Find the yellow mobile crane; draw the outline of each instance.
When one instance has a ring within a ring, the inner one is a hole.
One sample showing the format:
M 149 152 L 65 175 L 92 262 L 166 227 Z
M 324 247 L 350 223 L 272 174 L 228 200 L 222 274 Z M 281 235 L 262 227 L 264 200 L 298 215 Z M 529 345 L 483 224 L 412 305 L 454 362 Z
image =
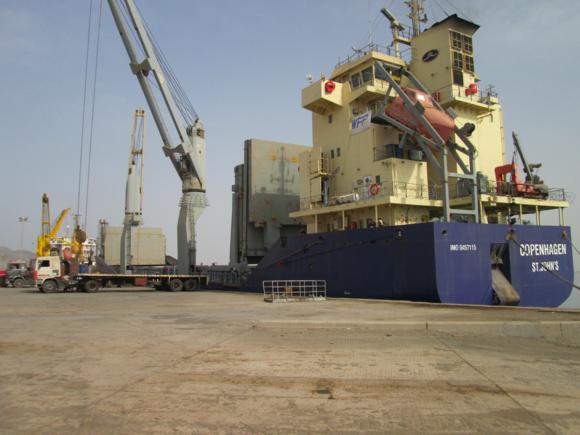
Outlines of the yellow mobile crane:
M 69 212 L 70 208 L 63 209 L 53 226 L 51 226 L 50 215 L 50 208 L 48 195 L 44 192 L 42 199 L 41 233 L 37 240 L 37 244 L 36 253 L 37 257 L 46 256 L 51 255 L 51 239 L 55 238 L 65 218 Z

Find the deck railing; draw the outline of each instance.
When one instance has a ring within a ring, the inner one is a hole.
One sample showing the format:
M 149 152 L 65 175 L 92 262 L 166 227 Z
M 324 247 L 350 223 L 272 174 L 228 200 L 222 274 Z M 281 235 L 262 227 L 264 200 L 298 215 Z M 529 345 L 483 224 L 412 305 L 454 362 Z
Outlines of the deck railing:
M 358 187 L 349 192 L 331 196 L 325 205 L 319 196 L 300 198 L 300 209 L 305 210 L 349 203 L 359 203 L 372 200 L 376 198 L 391 197 L 410 199 L 443 200 L 443 190 L 441 185 L 435 184 L 421 184 L 389 181 L 378 183 L 379 189 L 373 188 L 374 195 L 371 191 L 371 185 Z M 500 182 L 485 180 L 479 180 L 478 185 L 479 194 L 486 194 L 510 197 L 524 197 L 549 200 L 568 201 L 568 194 L 563 188 L 550 188 L 546 195 L 534 194 L 530 184 L 520 184 L 516 186 L 514 183 Z M 449 199 L 465 198 L 471 195 L 472 185 L 468 180 L 449 180 Z
M 417 184 L 416 183 L 398 182 L 388 181 L 390 182 L 374 183 L 379 185 L 379 189 L 373 188 L 374 195 L 371 191 L 370 185 L 367 187 L 363 186 L 356 188 L 352 191 L 345 194 L 330 197 L 327 205 L 336 205 L 347 202 L 354 202 L 368 201 L 372 199 L 391 196 L 403 198 L 435 200 L 442 198 L 442 191 L 440 185 Z M 300 209 L 312 209 L 325 206 L 319 199 L 319 197 L 307 197 L 301 199 Z M 344 200 L 340 198 L 353 193 L 357 194 L 352 196 L 353 201 Z M 354 198 L 359 198 L 355 201 Z

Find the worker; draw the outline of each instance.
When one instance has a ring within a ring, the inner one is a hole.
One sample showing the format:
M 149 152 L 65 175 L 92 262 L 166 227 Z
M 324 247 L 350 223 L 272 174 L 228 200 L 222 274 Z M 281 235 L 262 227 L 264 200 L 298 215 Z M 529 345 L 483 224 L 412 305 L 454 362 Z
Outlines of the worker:
M 385 224 L 382 218 L 380 217 L 379 217 L 377 222 L 377 226 L 380 227 L 385 227 Z

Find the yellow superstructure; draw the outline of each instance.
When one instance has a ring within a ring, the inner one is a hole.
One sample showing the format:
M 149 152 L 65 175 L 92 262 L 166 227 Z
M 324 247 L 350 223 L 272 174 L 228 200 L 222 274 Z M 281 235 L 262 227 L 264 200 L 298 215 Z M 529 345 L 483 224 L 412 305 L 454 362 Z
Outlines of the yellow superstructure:
M 401 147 L 403 132 L 392 126 L 371 122 L 373 116 L 384 110 L 385 104 L 397 95 L 377 70 L 377 62 L 392 72 L 403 68 L 413 74 L 444 109 L 451 109 L 457 128 L 471 122 L 476 127 L 469 139 L 475 148 L 475 166 L 477 173 L 477 205 L 473 206 L 477 221 L 484 223 L 505 222 L 515 216 L 523 223 L 523 215 L 533 213 L 539 225 L 542 210 L 557 209 L 563 224 L 563 209 L 569 206 L 562 191 L 553 191 L 545 199 L 506 193 L 495 184 L 495 168 L 504 164 L 511 156 L 506 156 L 502 109 L 492 87 L 481 89 L 475 58 L 473 36 L 479 26 L 453 15 L 408 39 L 407 61 L 397 55 L 400 51 L 398 46 L 384 48 L 371 44 L 336 66 L 330 75 L 312 83 L 302 90 L 302 106 L 312 112 L 313 148 L 300 156 L 300 210 L 291 214 L 292 218 L 301 218 L 307 225 L 308 233 L 368 227 L 379 224 L 394 225 L 425 222 L 443 217 L 442 181 L 432 163 L 418 147 Z M 465 208 L 473 201 L 466 187 L 459 178 L 449 180 L 449 202 L 453 208 Z M 448 156 L 446 169 L 451 173 L 461 173 L 460 163 Z M 411 86 L 405 75 L 395 78 L 401 86 Z M 462 155 L 461 160 L 467 165 L 468 159 Z

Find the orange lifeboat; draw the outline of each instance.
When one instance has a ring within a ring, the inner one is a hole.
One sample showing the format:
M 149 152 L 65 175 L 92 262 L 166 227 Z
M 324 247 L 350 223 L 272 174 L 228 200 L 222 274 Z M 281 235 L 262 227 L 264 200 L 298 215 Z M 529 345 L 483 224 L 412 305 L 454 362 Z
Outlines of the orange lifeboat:
M 434 104 L 432 96 L 419 90 L 410 88 L 403 88 L 404 92 L 415 105 L 418 101 L 425 109 L 424 115 L 429 122 L 446 143 L 454 130 L 455 126 L 454 120 L 445 112 L 441 110 Z M 430 139 L 433 139 L 421 123 L 405 108 L 403 100 L 400 96 L 396 96 L 393 100 L 385 109 L 385 114 Z

